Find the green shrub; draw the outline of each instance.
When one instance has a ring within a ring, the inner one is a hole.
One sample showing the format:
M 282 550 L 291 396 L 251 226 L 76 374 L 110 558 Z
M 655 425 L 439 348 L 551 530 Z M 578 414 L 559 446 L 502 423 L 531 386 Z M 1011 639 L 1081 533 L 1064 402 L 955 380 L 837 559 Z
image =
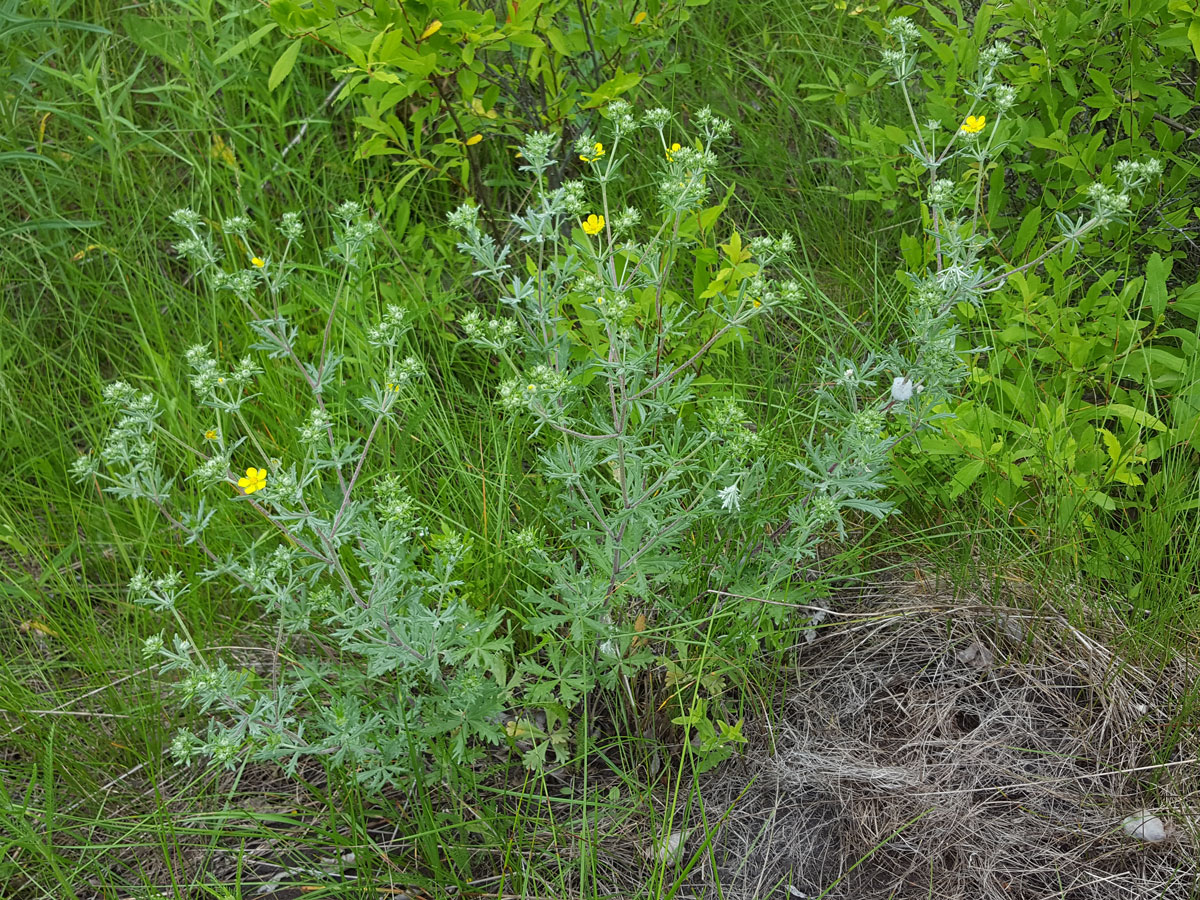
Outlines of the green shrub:
M 281 28 L 296 39 L 282 52 L 270 78 L 272 87 L 286 77 L 304 44 L 315 39 L 344 58 L 335 72 L 346 79 L 341 98 L 357 105 L 358 157 L 394 157 L 404 170 L 395 180 L 391 197 L 395 198 L 414 177 L 451 181 L 458 192 L 485 200 L 488 189 L 477 173 L 481 156 L 471 148 L 498 139 L 510 145 L 534 129 L 570 135 L 583 115 L 634 89 L 643 79 L 660 84 L 670 75 L 689 72 L 686 62 L 662 60 L 673 35 L 689 18 L 691 8 L 704 5 L 708 0 L 653 0 L 649 4 L 564 0 L 530 0 L 501 4 L 447 0 L 365 4 L 355 0 L 322 0 L 307 5 L 291 0 L 271 0 L 272 15 Z
M 1165 455 L 1183 446 L 1200 450 L 1200 380 L 1195 351 L 1200 289 L 1195 283 L 1200 180 L 1188 130 L 1198 124 L 1192 14 L 1167 1 L 1070 3 L 981 5 L 973 18 L 926 2 L 913 40 L 906 47 L 906 125 L 853 122 L 842 137 L 868 186 L 854 193 L 855 199 L 918 215 L 925 229 L 935 229 L 938 212 L 927 200 L 929 180 L 949 176 L 968 194 L 988 265 L 1020 270 L 988 292 L 979 308 L 960 308 L 960 323 L 980 350 L 971 355 L 971 390 L 942 425 L 943 435 L 923 442 L 924 454 L 903 466 L 914 496 L 933 491 L 948 503 L 968 491 L 988 508 L 1028 524 L 1048 523 L 1058 535 L 1102 534 L 1129 550 L 1108 514 L 1140 507 L 1158 490 L 1153 481 Z M 1095 184 L 1121 182 L 1131 159 L 1160 162 L 1163 173 L 1134 191 L 1118 187 L 1132 204 L 1119 223 L 1084 233 L 1057 258 L 1045 254 L 1057 239 L 1048 227 L 1086 207 Z M 1002 116 L 987 122 L 987 151 L 955 172 L 924 164 L 912 141 L 918 130 L 932 141 L 956 128 L 966 112 L 994 99 L 1003 90 L 1009 104 Z M 937 239 L 902 237 L 901 248 L 908 267 L 922 267 L 937 257 Z M 999 38 L 1012 50 L 992 70 L 1003 86 L 982 82 L 991 40 Z M 895 67 L 889 64 L 866 80 L 877 84 Z

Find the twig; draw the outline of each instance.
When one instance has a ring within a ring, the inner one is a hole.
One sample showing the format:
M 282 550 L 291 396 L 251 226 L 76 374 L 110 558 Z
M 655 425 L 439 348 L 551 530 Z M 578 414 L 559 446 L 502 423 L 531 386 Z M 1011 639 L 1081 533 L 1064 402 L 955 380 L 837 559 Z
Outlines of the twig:
M 303 121 L 299 130 L 281 151 L 281 160 L 287 156 L 289 152 L 303 140 L 311 122 L 311 116 Z M 322 112 L 329 107 L 349 81 L 349 75 L 339 80 L 326 96 L 316 113 Z

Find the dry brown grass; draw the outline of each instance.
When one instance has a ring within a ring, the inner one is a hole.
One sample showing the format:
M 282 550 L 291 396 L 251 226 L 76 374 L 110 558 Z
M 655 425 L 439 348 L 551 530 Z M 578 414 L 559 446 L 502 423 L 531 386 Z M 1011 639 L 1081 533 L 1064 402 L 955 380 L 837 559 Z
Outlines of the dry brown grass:
M 692 895 L 737 900 L 796 897 L 1003 900 L 1200 897 L 1196 872 L 1200 774 L 1194 730 L 1168 741 L 1169 728 L 1189 675 L 1181 663 L 1152 671 L 1124 662 L 1111 650 L 1118 631 L 1080 633 L 1059 616 L 964 602 L 895 584 L 844 607 L 803 652 L 781 714 L 759 732 L 745 757 L 702 785 L 708 823 L 722 822 L 691 882 Z M 1121 830 L 1125 815 L 1150 809 L 1168 823 L 1169 839 L 1155 845 L 1136 841 Z

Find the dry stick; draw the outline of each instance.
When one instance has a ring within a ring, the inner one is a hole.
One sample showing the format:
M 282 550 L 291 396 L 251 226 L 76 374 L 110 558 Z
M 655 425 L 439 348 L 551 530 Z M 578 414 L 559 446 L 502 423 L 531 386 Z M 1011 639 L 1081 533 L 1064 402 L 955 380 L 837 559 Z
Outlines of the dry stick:
M 311 121 L 311 117 L 303 122 L 299 130 L 288 143 L 281 152 L 281 159 L 286 157 L 290 151 L 302 141 L 306 134 Z M 328 108 L 348 82 L 350 77 L 345 75 L 326 96 L 316 112 L 321 112 Z
M 84 711 L 58 710 L 42 710 L 30 709 L 24 711 L 29 714 L 46 715 L 60 715 L 84 717 L 123 719 L 129 719 L 134 717 L 128 714 L 121 714 L 107 713 L 83 710 Z
M 131 679 L 145 674 L 153 670 L 157 666 L 149 666 L 94 689 L 67 701 L 48 711 L 48 713 L 58 713 L 79 702 Z M 11 738 L 25 729 L 26 724 L 21 724 L 5 735 L 6 740 Z
M 282 150 L 280 160 L 276 162 L 267 178 L 262 182 L 262 189 L 266 190 L 270 185 L 270 179 L 291 150 L 301 142 L 305 136 L 311 122 L 311 116 L 303 121 L 299 130 Z M 322 112 L 329 107 L 349 81 L 350 76 L 346 76 L 338 82 L 325 98 L 314 114 Z

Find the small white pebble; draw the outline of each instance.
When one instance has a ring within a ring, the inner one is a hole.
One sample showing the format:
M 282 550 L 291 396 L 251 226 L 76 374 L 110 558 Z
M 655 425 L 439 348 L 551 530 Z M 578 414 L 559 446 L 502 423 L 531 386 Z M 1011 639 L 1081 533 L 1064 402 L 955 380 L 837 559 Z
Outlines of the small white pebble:
M 653 847 L 643 851 L 648 858 L 663 863 L 672 864 L 678 861 L 682 854 L 684 836 L 683 832 L 676 832 L 656 842 Z
M 1125 834 L 1135 839 L 1150 842 L 1160 842 L 1166 839 L 1167 835 L 1163 821 L 1157 816 L 1145 810 L 1127 816 L 1122 823 Z

